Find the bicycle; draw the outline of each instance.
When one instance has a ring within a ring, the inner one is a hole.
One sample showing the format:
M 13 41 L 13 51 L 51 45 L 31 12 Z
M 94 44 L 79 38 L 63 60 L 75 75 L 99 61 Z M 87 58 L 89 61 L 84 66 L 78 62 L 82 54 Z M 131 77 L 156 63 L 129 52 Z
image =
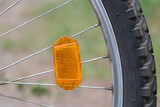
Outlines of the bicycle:
M 111 65 L 112 81 L 113 86 L 107 87 L 85 86 L 81 86 L 77 88 L 84 88 L 102 90 L 107 90 L 112 91 L 112 106 L 115 107 L 156 107 L 156 86 L 157 88 L 156 77 L 155 60 L 153 54 L 153 50 L 150 36 L 146 21 L 144 15 L 142 14 L 142 10 L 140 4 L 138 0 L 90 0 L 90 3 L 94 10 L 98 20 L 98 22 L 92 26 L 73 35 L 70 37 L 74 38 L 90 30 L 100 27 L 103 33 L 104 39 L 107 46 L 108 51 L 107 55 L 100 57 L 95 58 L 81 62 L 81 64 L 102 59 L 109 59 Z M 28 85 L 49 86 L 57 87 L 57 84 L 52 84 L 32 83 L 16 82 L 18 81 L 49 73 L 54 72 L 54 70 L 50 70 L 44 72 L 23 77 L 9 81 L 1 81 L 0 84 L 2 86 L 8 84 Z M 66 5 L 69 5 L 73 0 L 69 0 L 62 4 L 20 25 L 0 35 L 0 38 L 4 37 L 22 27 L 50 13 Z M 18 64 L 39 54 L 53 47 L 52 45 L 48 47 L 34 53 L 15 62 L 1 68 L 0 71 L 3 71 Z M 28 100 L 26 100 L 19 98 L 3 94 L 0 94 L 2 96 L 38 105 L 45 107 L 51 107 L 48 105 L 42 104 Z M 22 0 L 17 0 L 17 1 L 0 13 L 1 16 L 18 4 Z

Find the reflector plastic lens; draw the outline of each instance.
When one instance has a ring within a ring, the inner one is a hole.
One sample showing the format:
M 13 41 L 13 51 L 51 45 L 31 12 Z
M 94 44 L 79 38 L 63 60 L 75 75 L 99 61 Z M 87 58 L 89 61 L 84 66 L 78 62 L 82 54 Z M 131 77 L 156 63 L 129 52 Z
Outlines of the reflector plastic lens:
M 77 87 L 81 84 L 81 64 L 79 48 L 78 43 L 75 39 L 64 36 L 59 39 L 59 40 L 54 43 L 53 48 L 54 67 L 55 74 L 55 78 L 57 85 L 67 91 L 70 91 Z

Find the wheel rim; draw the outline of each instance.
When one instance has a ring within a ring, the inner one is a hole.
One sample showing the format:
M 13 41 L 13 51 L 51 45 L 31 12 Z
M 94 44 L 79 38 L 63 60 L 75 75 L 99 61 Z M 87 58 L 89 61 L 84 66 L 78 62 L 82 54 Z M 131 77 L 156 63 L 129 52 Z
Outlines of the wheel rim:
M 122 70 L 122 66 L 120 58 L 120 55 L 116 38 L 111 22 L 107 13 L 103 4 L 101 0 L 91 0 L 91 3 L 96 13 L 100 23 L 102 30 L 103 30 L 104 38 L 108 47 L 110 54 L 111 52 L 110 57 L 110 59 L 112 71 L 113 90 L 113 95 L 112 99 L 113 97 L 112 104 L 113 102 L 113 107 L 122 107 L 123 105 L 123 79 Z

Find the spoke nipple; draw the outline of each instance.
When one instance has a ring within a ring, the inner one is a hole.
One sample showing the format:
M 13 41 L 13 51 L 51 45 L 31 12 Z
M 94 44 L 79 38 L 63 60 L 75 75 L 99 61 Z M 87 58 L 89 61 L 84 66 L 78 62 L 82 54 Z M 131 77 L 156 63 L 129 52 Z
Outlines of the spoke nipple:
M 104 88 L 107 90 L 112 90 L 112 88 Z
M 102 58 L 109 58 L 109 56 L 102 56 Z
M 95 27 L 98 27 L 99 25 L 100 24 L 95 24 Z

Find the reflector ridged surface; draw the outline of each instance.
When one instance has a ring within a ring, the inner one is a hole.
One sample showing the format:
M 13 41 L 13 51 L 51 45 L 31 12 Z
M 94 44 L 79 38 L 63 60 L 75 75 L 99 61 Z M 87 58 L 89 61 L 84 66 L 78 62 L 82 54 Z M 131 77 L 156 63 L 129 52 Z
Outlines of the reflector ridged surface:
M 72 38 L 66 37 L 64 36 L 59 39 L 59 40 L 54 43 L 53 48 L 54 67 L 55 73 L 55 78 L 57 85 L 67 91 L 70 91 L 77 87 L 81 84 L 81 65 L 80 54 L 79 49 L 78 42 Z

